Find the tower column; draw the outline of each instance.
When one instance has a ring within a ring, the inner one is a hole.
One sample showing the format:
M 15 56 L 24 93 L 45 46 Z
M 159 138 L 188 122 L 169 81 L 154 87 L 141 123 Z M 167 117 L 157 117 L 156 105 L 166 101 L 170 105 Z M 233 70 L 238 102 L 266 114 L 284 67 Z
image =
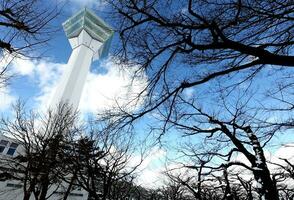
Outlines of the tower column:
M 62 79 L 57 88 L 53 101 L 52 106 L 56 106 L 59 103 L 67 103 L 72 106 L 73 109 L 76 109 L 78 107 L 80 96 L 81 98 L 81 92 L 85 82 L 87 74 L 89 70 L 94 52 L 90 49 L 84 45 L 80 45 L 80 46 L 74 49 L 69 59 L 66 70 L 63 75 Z
M 67 36 L 73 50 L 70 57 L 68 61 L 67 68 L 62 76 L 50 106 L 52 108 L 54 108 L 61 103 L 65 103 L 69 105 L 73 110 L 77 110 L 83 89 L 89 69 L 93 60 L 100 58 L 107 53 L 109 45 L 113 32 L 111 28 L 107 25 L 97 16 L 87 9 L 83 9 L 64 23 L 63 25 Z

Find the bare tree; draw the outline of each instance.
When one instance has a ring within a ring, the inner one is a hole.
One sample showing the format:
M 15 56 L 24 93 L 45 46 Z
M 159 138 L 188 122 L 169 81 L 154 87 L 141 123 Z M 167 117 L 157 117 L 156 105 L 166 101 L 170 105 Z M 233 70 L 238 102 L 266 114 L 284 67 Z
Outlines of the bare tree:
M 15 119 L 11 120 L 2 119 L 1 124 L 1 132 L 20 146 L 18 155 L 13 157 L 8 157 L 2 156 L 1 163 L 1 175 L 4 180 L 14 180 L 18 181 L 22 184 L 23 194 L 23 199 L 28 200 L 33 195 L 35 199 L 44 200 L 51 196 L 62 185 L 63 177 L 66 176 L 71 175 L 71 171 L 66 170 L 68 161 L 71 159 L 66 152 L 66 151 L 70 145 L 71 138 L 79 132 L 75 127 L 75 122 L 77 118 L 77 115 L 71 111 L 67 105 L 61 105 L 54 111 L 49 111 L 47 115 L 41 116 L 35 113 L 27 113 L 22 105 L 19 104 L 15 106 Z
M 215 174 L 222 174 L 218 185 L 225 184 L 222 188 L 222 193 L 226 198 L 231 197 L 234 199 L 241 198 L 238 194 L 238 188 L 242 188 L 243 197 L 245 192 L 252 198 L 259 194 L 260 199 L 279 199 L 279 189 L 283 182 L 277 178 L 279 174 L 269 168 L 267 159 L 265 155 L 266 146 L 274 136 L 286 130 L 279 123 L 275 124 L 270 119 L 268 122 L 265 112 L 250 108 L 247 104 L 251 97 L 247 98 L 241 95 L 242 99 L 237 99 L 234 105 L 234 100 L 224 101 L 213 108 L 194 102 L 194 99 L 187 100 L 182 97 L 180 101 L 175 101 L 174 104 L 178 108 L 170 114 L 170 108 L 166 107 L 166 112 L 160 112 L 161 116 L 159 117 L 166 126 L 162 126 L 162 132 L 167 134 L 171 129 L 176 129 L 184 136 L 189 137 L 192 142 L 186 147 L 181 147 L 180 150 L 184 157 L 190 158 L 195 164 L 188 164 L 192 161 L 183 162 L 183 167 L 196 171 L 194 179 L 200 178 L 194 182 L 203 186 L 209 180 L 201 180 L 204 174 L 209 177 Z M 204 188 L 191 187 L 189 180 L 194 177 L 188 177 L 177 180 L 186 186 L 197 199 L 200 199 L 201 192 Z M 251 181 L 238 177 L 238 173 L 233 169 L 243 169 L 239 171 L 247 171 L 247 177 L 253 178 L 256 184 L 253 186 Z M 282 170 L 281 174 L 287 174 L 286 170 Z M 235 159 L 240 156 L 244 159 Z M 204 143 L 202 146 L 197 143 Z
M 138 0 L 123 1 L 109 0 L 113 8 L 112 19 L 116 20 L 115 26 L 120 35 L 122 43 L 117 53 L 118 59 L 122 62 L 127 62 L 131 65 L 141 66 L 137 73 L 146 72 L 149 77 L 149 84 L 138 96 L 147 94 L 143 108 L 131 113 L 127 111 L 118 113 L 121 121 L 131 122 L 138 118 L 159 108 L 165 103 L 169 103 L 170 107 L 173 108 L 173 100 L 189 88 L 216 90 L 216 87 L 208 88 L 207 83 L 213 85 L 220 81 L 223 89 L 230 90 L 240 84 L 252 84 L 252 80 L 260 74 L 270 76 L 265 81 L 272 81 L 270 74 L 276 76 L 280 75 L 280 79 L 285 81 L 281 76 L 288 74 L 293 74 L 293 57 L 292 53 L 293 47 L 293 1 L 244 1 L 240 0 L 220 1 L 191 0 L 183 1 L 166 1 L 154 0 L 150 1 Z M 293 78 L 282 84 L 293 85 Z
M 293 1 L 245 1 L 239 0 L 221 1 L 207 0 L 167 1 L 155 0 L 151 1 L 137 0 L 108 0 L 114 10 L 112 14 L 116 20 L 116 26 L 122 42 L 117 53 L 118 60 L 131 66 L 141 66 L 137 73 L 145 72 L 149 78 L 148 86 L 137 97 L 145 96 L 145 101 L 143 106 L 132 112 L 123 108 L 118 111 L 110 111 L 104 115 L 106 121 L 112 118 L 113 126 L 123 128 L 148 114 L 153 115 L 158 119 L 161 131 L 159 138 L 176 128 L 184 136 L 202 135 L 207 148 L 197 154 L 203 154 L 210 155 L 219 160 L 218 165 L 206 165 L 207 170 L 227 170 L 227 179 L 222 179 L 225 183 L 224 193 L 231 194 L 235 191 L 230 178 L 230 169 L 237 166 L 249 171 L 257 184 L 254 188 L 260 198 L 271 199 L 279 199 L 279 193 L 276 180 L 269 168 L 264 152 L 266 146 L 277 133 L 284 132 L 293 127 L 293 58 Z M 248 193 L 252 194 L 251 183 L 236 179 Z M 237 154 L 245 157 L 246 163 L 234 160 Z M 278 116 L 276 120 L 268 120 L 270 116 Z M 190 96 L 185 93 L 191 91 L 195 92 Z M 152 123 L 154 131 L 157 124 Z M 254 96 L 248 99 L 246 95 Z M 238 90 L 243 90 L 241 95 Z
M 77 174 L 76 183 L 83 188 L 89 193 L 89 199 L 101 200 L 112 199 L 123 199 L 131 196 L 134 188 L 133 181 L 135 175 L 134 172 L 141 163 L 142 159 L 133 164 L 129 163 L 131 160 L 135 151 L 132 141 L 132 136 L 129 134 L 121 132 L 117 133 L 109 132 L 108 129 L 101 129 L 92 124 L 90 128 L 90 132 L 76 142 L 73 149 L 71 156 L 73 158 L 71 164 L 75 174 Z
M 60 10 L 57 5 L 51 4 L 52 7 L 44 1 L 40 0 L 21 0 L 23 1 L 15 0 L 1 0 L 0 5 L 0 25 L 2 28 L 2 32 L 0 42 L 0 47 L 2 50 L 2 55 L 4 51 L 11 53 L 18 53 L 23 54 L 26 52 L 30 51 L 37 45 L 41 44 L 45 42 L 50 38 L 48 34 L 52 33 L 53 29 L 49 25 L 52 20 L 57 16 Z
M 16 57 L 38 57 L 36 50 L 46 43 L 52 37 L 52 33 L 56 32 L 57 28 L 54 28 L 51 22 L 58 16 L 60 9 L 57 2 L 48 3 L 47 1 L 39 0 L 0 0 L 0 20 L 1 34 L 0 38 L 1 62 L 7 58 L 8 56 L 10 61 Z M 7 73 L 9 63 L 6 62 L 7 66 L 0 66 L 0 87 L 5 86 L 10 76 Z

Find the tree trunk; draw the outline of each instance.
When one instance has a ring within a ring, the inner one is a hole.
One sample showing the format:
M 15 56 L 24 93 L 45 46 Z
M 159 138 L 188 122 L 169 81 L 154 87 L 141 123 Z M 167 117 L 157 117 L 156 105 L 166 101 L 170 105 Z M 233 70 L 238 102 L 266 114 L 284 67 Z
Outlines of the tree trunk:
M 226 180 L 224 180 L 226 184 L 224 198 L 223 196 L 223 200 L 233 200 L 232 191 L 231 192 L 230 182 L 228 178 L 227 168 L 226 170 L 225 168 L 223 172 L 224 178 Z
M 29 192 L 25 192 L 24 195 L 23 200 L 29 200 L 31 195 L 31 193 Z
M 77 173 L 78 172 L 75 172 L 72 177 L 68 187 L 64 195 L 63 200 L 66 200 L 68 197 L 71 191 L 73 185 L 76 179 Z
M 266 161 L 263 150 L 258 139 L 251 129 L 250 127 L 246 127 L 245 131 L 247 133 L 253 147 L 253 149 L 255 153 L 255 161 L 256 162 L 252 163 L 254 177 L 255 179 L 258 183 L 258 191 L 260 198 L 260 199 L 273 200 L 279 200 L 279 196 L 277 188 L 275 183 L 272 179 L 270 173 L 270 172 L 267 166 Z
M 39 200 L 46 200 L 47 193 L 48 191 L 49 181 L 49 177 L 47 176 L 45 177 L 43 177 L 41 192 Z

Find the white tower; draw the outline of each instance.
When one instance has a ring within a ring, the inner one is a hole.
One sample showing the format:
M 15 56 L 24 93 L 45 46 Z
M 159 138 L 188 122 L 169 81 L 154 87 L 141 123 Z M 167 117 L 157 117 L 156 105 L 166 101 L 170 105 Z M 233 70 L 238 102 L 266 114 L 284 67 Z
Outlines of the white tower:
M 70 57 L 68 62 L 66 71 L 65 71 L 57 88 L 54 96 L 50 106 L 52 108 L 56 107 L 60 103 L 67 103 L 71 106 L 73 110 L 76 110 L 78 107 L 83 87 L 92 61 L 107 55 L 109 47 L 114 31 L 101 19 L 88 9 L 85 8 L 73 16 L 63 23 L 64 30 L 73 50 Z

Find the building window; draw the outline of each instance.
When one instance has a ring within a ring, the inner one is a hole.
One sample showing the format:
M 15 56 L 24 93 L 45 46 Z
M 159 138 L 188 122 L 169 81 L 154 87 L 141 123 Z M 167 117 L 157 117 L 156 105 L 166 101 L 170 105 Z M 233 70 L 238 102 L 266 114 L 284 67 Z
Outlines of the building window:
M 11 143 L 9 148 L 7 152 L 7 155 L 9 155 L 13 156 L 18 146 L 18 144 L 16 143 Z
M 82 197 L 84 195 L 81 193 L 71 193 L 73 192 L 69 193 L 69 196 L 74 196 L 78 197 L 78 196 Z M 63 195 L 66 193 L 64 192 L 60 192 L 56 191 L 52 193 L 59 195 Z
M 20 184 L 7 183 L 8 184 L 5 186 L 9 187 L 20 188 L 23 186 Z
M 83 194 L 79 193 L 70 193 L 69 196 L 83 196 Z
M 9 142 L 5 140 L 1 140 L 0 143 L 0 153 L 4 153 L 3 152 L 5 149 L 8 143 Z
M 0 146 L 0 153 L 2 153 L 4 151 L 5 147 L 6 146 Z

